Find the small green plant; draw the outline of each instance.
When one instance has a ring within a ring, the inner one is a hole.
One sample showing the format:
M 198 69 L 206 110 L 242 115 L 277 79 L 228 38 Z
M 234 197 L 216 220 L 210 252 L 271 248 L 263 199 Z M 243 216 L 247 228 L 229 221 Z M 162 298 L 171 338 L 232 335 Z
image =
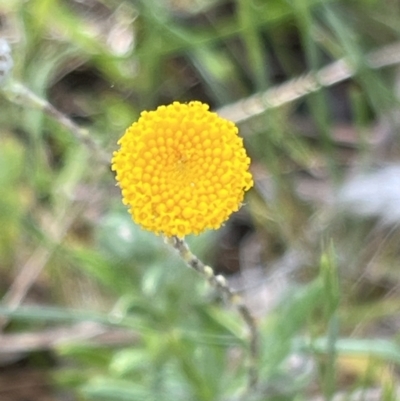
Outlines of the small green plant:
M 398 171 L 397 72 L 399 48 L 398 3 L 373 0 L 227 0 L 167 1 L 73 0 L 0 1 L 0 306 L 1 350 L 51 374 L 55 391 L 67 390 L 76 401 L 170 400 L 195 401 L 272 401 L 380 399 L 399 399 L 397 367 L 400 363 L 397 328 L 398 302 Z M 0 385 L 0 399 L 9 397 Z M 390 175 L 384 168 L 390 159 Z

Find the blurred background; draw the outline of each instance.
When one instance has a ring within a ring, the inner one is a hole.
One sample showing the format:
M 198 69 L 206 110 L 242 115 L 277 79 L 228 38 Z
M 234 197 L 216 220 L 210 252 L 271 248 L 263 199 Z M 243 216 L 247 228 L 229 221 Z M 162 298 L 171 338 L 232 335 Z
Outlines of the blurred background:
M 0 401 L 121 401 L 152 400 L 197 401 L 238 400 L 246 382 L 246 332 L 235 310 L 229 310 L 195 272 L 189 271 L 162 239 L 135 226 L 123 205 L 108 162 L 119 138 L 141 111 L 174 101 L 202 100 L 223 116 L 237 123 L 251 159 L 255 186 L 246 196 L 245 205 L 220 230 L 187 239 L 196 254 L 229 279 L 230 285 L 242 293 L 258 321 L 262 339 L 259 388 L 247 395 L 246 400 L 399 400 L 400 329 L 400 106 L 400 1 L 391 0 L 0 0 Z

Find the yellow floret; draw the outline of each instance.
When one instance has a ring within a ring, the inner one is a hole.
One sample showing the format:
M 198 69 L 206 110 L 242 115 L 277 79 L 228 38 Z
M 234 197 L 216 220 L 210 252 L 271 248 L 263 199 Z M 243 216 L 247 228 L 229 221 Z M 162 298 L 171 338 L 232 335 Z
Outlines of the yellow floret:
M 145 229 L 160 234 L 183 237 L 191 233 L 198 234 L 208 228 L 218 229 L 225 220 L 241 206 L 244 194 L 253 184 L 252 176 L 248 170 L 250 162 L 243 147 L 243 141 L 238 135 L 238 129 L 233 123 L 208 110 L 209 106 L 195 100 L 187 104 L 176 102 L 167 106 L 160 106 L 154 111 L 142 111 L 139 120 L 131 125 L 119 141 L 120 149 L 113 154 L 112 168 L 116 173 L 116 178 L 122 191 L 123 203 L 130 206 L 130 212 L 134 220 Z

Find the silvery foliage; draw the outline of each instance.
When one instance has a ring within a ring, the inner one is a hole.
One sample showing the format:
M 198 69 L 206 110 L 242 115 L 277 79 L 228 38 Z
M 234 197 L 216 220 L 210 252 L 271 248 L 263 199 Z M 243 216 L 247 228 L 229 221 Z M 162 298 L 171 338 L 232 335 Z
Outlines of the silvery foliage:
M 0 84 L 4 83 L 4 82 L 6 78 L 9 74 L 13 66 L 13 60 L 11 55 L 11 51 L 10 47 L 8 43 L 4 38 L 0 38 Z

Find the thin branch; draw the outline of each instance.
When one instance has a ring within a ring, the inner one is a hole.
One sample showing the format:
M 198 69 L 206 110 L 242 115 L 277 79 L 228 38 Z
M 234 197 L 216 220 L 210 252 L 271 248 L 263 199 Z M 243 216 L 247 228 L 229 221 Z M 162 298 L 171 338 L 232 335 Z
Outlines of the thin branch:
M 38 96 L 21 83 L 10 80 L 7 84 L 2 87 L 2 91 L 6 98 L 13 103 L 28 107 L 34 108 L 40 110 L 69 131 L 75 139 L 87 147 L 90 152 L 103 164 L 110 165 L 110 157 L 93 138 L 90 134 L 88 130 L 81 127 L 76 124 L 68 117 L 62 113 L 46 100 Z
M 288 81 L 280 85 L 270 88 L 264 92 L 258 93 L 221 108 L 216 112 L 220 115 L 236 123 L 240 123 L 267 111 L 282 106 L 319 90 L 323 87 L 328 87 L 343 81 L 352 77 L 357 73 L 347 61 L 346 59 L 341 59 L 322 68 L 314 73 L 309 73 Z M 400 64 L 400 42 L 386 46 L 370 53 L 366 57 L 368 66 L 373 69 L 377 69 L 393 65 Z
M 245 304 L 242 296 L 238 293 L 231 289 L 225 278 L 221 275 L 216 275 L 211 267 L 206 265 L 193 254 L 184 240 L 174 236 L 166 238 L 166 242 L 178 251 L 179 255 L 187 265 L 197 271 L 202 277 L 206 279 L 211 286 L 216 289 L 223 299 L 237 310 L 245 323 L 248 330 L 250 347 L 249 348 L 249 376 L 248 389 L 254 389 L 258 382 L 258 366 L 259 344 L 259 334 L 256 321 L 251 312 Z

